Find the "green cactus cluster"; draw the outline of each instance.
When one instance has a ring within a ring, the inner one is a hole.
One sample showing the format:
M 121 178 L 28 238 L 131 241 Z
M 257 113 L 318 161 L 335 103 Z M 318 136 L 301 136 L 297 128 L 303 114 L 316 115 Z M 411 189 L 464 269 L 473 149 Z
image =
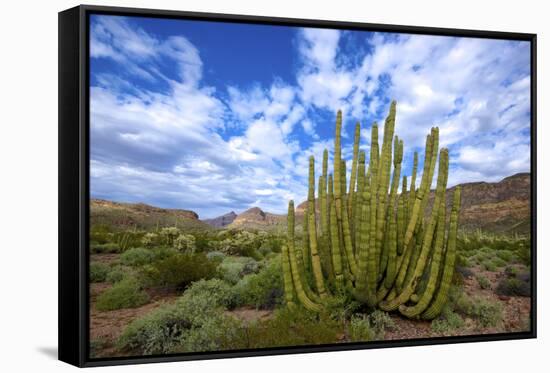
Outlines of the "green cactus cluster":
M 418 153 L 414 153 L 412 174 L 409 179 L 402 172 L 404 144 L 395 134 L 396 104 L 393 100 L 383 128 L 382 144 L 378 142 L 378 126 L 375 122 L 371 128 L 371 141 L 369 155 L 360 149 L 360 124 L 356 123 L 349 186 L 347 182 L 345 161 L 342 157 L 341 131 L 342 127 L 342 113 L 337 112 L 333 172 L 328 172 L 328 149 L 323 152 L 322 173 L 317 181 L 315 175 L 315 160 L 313 156 L 309 158 L 309 184 L 307 206 L 303 220 L 304 238 L 298 243 L 295 237 L 296 216 L 293 201 L 289 201 L 287 243 L 282 248 L 282 263 L 286 303 L 291 307 L 300 304 L 311 311 L 320 312 L 325 306 L 328 297 L 339 294 L 348 294 L 363 304 L 386 311 L 396 311 L 409 318 L 433 319 L 439 315 L 446 302 L 455 266 L 458 217 L 460 206 L 460 187 L 455 188 L 450 217 L 447 213 L 446 195 L 449 166 L 449 154 L 446 148 L 439 149 L 439 131 L 437 127 L 432 128 L 426 139 L 423 167 L 420 185 L 416 185 L 418 162 Z M 429 205 L 430 190 L 435 174 L 436 163 L 438 167 L 436 186 L 433 204 Z

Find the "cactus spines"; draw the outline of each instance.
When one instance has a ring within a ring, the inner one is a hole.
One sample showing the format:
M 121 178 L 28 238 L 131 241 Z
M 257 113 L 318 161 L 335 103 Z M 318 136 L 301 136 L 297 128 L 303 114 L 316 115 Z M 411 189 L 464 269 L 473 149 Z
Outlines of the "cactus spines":
M 453 198 L 453 203 L 450 217 L 449 228 L 443 271 L 441 277 L 440 284 L 435 297 L 428 309 L 420 316 L 424 319 L 429 320 L 434 318 L 440 314 L 448 297 L 448 293 L 451 283 L 453 275 L 456 256 L 456 240 L 458 228 L 458 218 L 461 200 L 461 187 L 456 187 Z
M 406 317 L 432 319 L 438 315 L 446 301 L 454 269 L 458 213 L 460 202 L 460 188 L 456 190 L 450 221 L 446 222 L 446 191 L 449 157 L 447 148 L 439 150 L 439 129 L 432 128 L 426 139 L 422 177 L 417 187 L 418 154 L 415 152 L 409 190 L 407 190 L 407 177 L 401 175 L 404 150 L 402 141 L 394 135 L 396 103 L 392 102 L 384 127 L 382 142 L 378 141 L 378 125 L 372 124 L 370 154 L 366 170 L 366 153 L 359 150 L 360 126 L 356 126 L 349 186 L 346 177 L 346 160 L 342 158 L 341 128 L 343 114 L 337 113 L 333 175 L 328 175 L 328 151 L 324 150 L 322 172 L 318 180 L 318 210 L 315 205 L 315 186 L 314 157 L 310 158 L 307 208 L 303 226 L 304 238 L 302 251 L 296 247 L 294 233 L 294 204 L 289 202 L 288 229 L 288 242 L 282 249 L 281 257 L 284 274 L 285 299 L 289 307 L 298 302 L 308 309 L 318 312 L 322 310 L 327 297 L 334 291 L 352 296 L 361 303 L 387 311 L 397 310 Z M 427 207 L 436 164 L 438 169 L 434 202 L 431 211 Z M 321 216 L 316 219 L 317 210 Z

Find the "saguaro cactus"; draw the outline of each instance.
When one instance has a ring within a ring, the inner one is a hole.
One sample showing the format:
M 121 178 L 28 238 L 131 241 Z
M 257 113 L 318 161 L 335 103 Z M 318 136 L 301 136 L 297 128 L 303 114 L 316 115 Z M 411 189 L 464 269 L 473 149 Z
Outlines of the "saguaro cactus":
M 385 122 L 382 144 L 378 144 L 378 127 L 375 122 L 371 128 L 370 156 L 367 163 L 365 152 L 359 150 L 360 130 L 359 122 L 355 128 L 350 184 L 346 186 L 346 170 L 341 148 L 342 113 L 338 110 L 336 124 L 333 175 L 328 174 L 328 150 L 323 151 L 322 173 L 318 181 L 318 191 L 320 219 L 316 220 L 314 158 L 310 157 L 308 199 L 303 225 L 304 237 L 301 250 L 296 247 L 294 233 L 295 219 L 293 202 L 289 202 L 288 225 L 288 241 L 282 250 L 282 267 L 284 272 L 285 298 L 288 305 L 293 307 L 298 302 L 308 309 L 317 312 L 322 311 L 327 298 L 337 293 L 348 292 L 358 301 L 370 307 L 390 311 L 396 310 L 410 318 L 432 319 L 440 313 L 446 301 L 454 269 L 460 200 L 460 189 L 456 187 L 450 219 L 447 224 L 445 203 L 449 158 L 447 149 L 439 149 L 439 129 L 432 128 L 426 139 L 423 169 L 420 184 L 416 184 L 418 153 L 414 153 L 410 187 L 407 191 L 407 175 L 401 176 L 404 144 L 394 133 L 396 117 L 396 103 L 392 102 Z M 428 200 L 437 162 L 439 166 L 433 207 L 428 210 Z M 427 280 L 419 286 L 421 277 Z M 401 193 L 397 190 L 402 181 Z

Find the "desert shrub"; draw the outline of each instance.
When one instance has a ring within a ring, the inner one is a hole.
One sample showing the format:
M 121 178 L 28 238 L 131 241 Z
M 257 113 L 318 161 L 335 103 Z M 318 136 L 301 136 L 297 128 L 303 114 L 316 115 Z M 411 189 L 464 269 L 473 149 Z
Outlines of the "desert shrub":
M 141 288 L 138 282 L 132 278 L 128 278 L 114 284 L 111 288 L 106 290 L 98 296 L 96 306 L 99 311 L 106 311 L 124 308 L 134 308 L 149 302 L 149 296 Z
M 251 305 L 261 309 L 272 309 L 281 303 L 283 294 L 282 272 L 281 265 L 279 260 L 273 260 L 268 263 L 257 273 L 248 275 L 242 278 L 234 287 L 234 303 L 236 306 L 241 305 Z
M 103 263 L 95 262 L 91 262 L 90 265 L 89 270 L 90 282 L 94 283 L 97 282 L 104 282 L 106 279 L 107 275 L 109 271 L 109 266 Z
M 142 248 L 132 248 L 122 253 L 120 259 L 122 264 L 135 267 L 140 266 L 151 263 L 154 258 L 154 254 L 150 249 Z
M 464 327 L 464 321 L 460 315 L 450 309 L 450 307 L 444 307 L 440 316 L 431 322 L 431 327 L 434 332 L 439 333 L 444 335 L 448 335 L 455 330 Z
M 516 277 L 518 273 L 519 275 L 520 270 L 518 267 L 512 266 L 507 266 L 504 270 L 504 274 L 508 277 Z
M 151 251 L 153 253 L 154 257 L 154 261 L 162 260 L 173 256 L 179 254 L 179 253 L 175 248 L 171 247 L 164 246 L 160 246 L 158 247 L 152 248 Z
M 371 327 L 370 323 L 368 319 L 365 315 L 357 316 L 359 315 L 354 315 L 351 319 L 349 325 L 349 337 L 351 341 L 356 342 L 365 341 L 369 341 L 374 339 L 374 333 Z
M 217 269 L 219 276 L 223 279 L 231 284 L 235 284 L 245 275 L 258 272 L 259 268 L 259 263 L 252 258 L 246 257 L 242 257 L 227 256 L 223 260 L 219 265 Z
M 128 277 L 132 274 L 132 270 L 128 267 L 126 266 L 118 265 L 111 268 L 106 277 L 106 281 L 111 283 L 113 284 L 119 282 Z
M 174 239 L 173 244 L 176 249 L 181 252 L 188 253 L 194 253 L 196 249 L 196 245 L 195 243 L 196 241 L 194 236 L 190 234 L 180 234 Z
M 298 306 L 291 308 L 285 307 L 275 311 L 272 318 L 266 320 L 253 323 L 244 330 L 244 334 L 240 341 L 244 344 L 244 348 L 258 348 L 321 344 L 334 343 L 339 337 L 343 338 L 343 326 L 341 322 L 333 319 L 325 313 L 320 314 L 312 313 Z
M 159 243 L 159 235 L 155 233 L 151 232 L 149 232 L 144 235 L 141 240 L 142 245 L 144 245 L 146 247 L 152 247 Z
M 480 275 L 476 277 L 478 283 L 481 289 L 490 289 L 491 287 L 491 285 L 490 281 L 484 276 Z
M 350 319 L 352 315 L 358 311 L 362 306 L 360 302 L 356 301 L 354 297 L 350 294 L 346 292 L 342 292 L 342 293 L 329 297 L 324 301 L 324 308 L 327 314 L 332 318 L 338 320 L 345 320 Z
M 506 266 L 507 262 L 502 259 L 498 257 L 494 257 L 492 260 L 492 263 L 497 267 L 502 267 Z
M 483 269 L 488 270 L 486 271 L 496 272 L 498 271 L 498 267 L 494 263 L 492 260 L 486 260 L 482 262 L 482 265 Z
M 374 310 L 368 317 L 372 329 L 374 333 L 374 339 L 378 340 L 379 339 L 384 339 L 385 334 L 386 330 L 391 330 L 395 329 L 395 324 L 389 315 L 389 314 L 380 310 Z
M 201 252 L 205 252 L 209 251 L 212 247 L 212 245 L 215 241 L 215 237 L 211 236 L 213 235 L 208 232 L 201 231 L 197 232 L 194 232 L 195 242 L 196 251 Z
M 531 286 L 529 281 L 523 281 L 518 278 L 514 277 L 512 278 L 504 278 L 499 281 L 495 290 L 495 293 L 499 295 L 512 296 L 518 296 L 529 297 L 531 294 Z
M 143 267 L 142 271 L 142 275 L 146 283 L 152 286 L 174 287 L 178 289 L 183 289 L 193 282 L 202 279 L 210 279 L 215 275 L 216 267 L 215 263 L 207 259 L 206 255 L 202 253 L 196 254 L 177 254 L 152 263 Z
M 219 263 L 221 263 L 226 256 L 225 254 L 220 251 L 211 251 L 206 254 L 207 258 L 212 261 Z
M 502 312 L 502 306 L 500 303 L 491 301 L 481 297 L 475 297 L 469 298 L 464 295 L 459 298 L 455 304 L 455 310 L 463 314 L 476 319 L 481 327 L 494 327 L 501 323 L 503 317 Z
M 117 253 L 121 251 L 119 247 L 116 243 L 112 243 L 108 242 L 106 243 L 91 243 L 90 246 L 90 252 L 93 254 L 98 254 Z
M 198 298 L 205 295 L 212 298 L 215 304 L 226 307 L 230 306 L 233 298 L 232 286 L 220 279 L 211 279 L 209 280 L 200 280 L 195 282 L 185 291 L 184 295 L 190 298 Z
M 515 253 L 513 251 L 509 250 L 501 250 L 496 252 L 497 257 L 508 263 L 511 263 L 517 261 L 517 257 Z
M 113 234 L 112 230 L 110 226 L 106 224 L 92 224 L 90 228 L 90 241 L 99 244 L 105 244 L 111 242 L 112 238 L 113 238 Z
M 174 304 L 162 306 L 149 314 L 130 323 L 123 332 L 117 342 L 118 347 L 124 350 L 134 351 L 140 354 L 162 354 L 180 352 L 217 350 L 231 348 L 238 344 L 238 338 L 234 338 L 239 332 L 240 325 L 237 320 L 223 314 L 223 304 L 226 300 L 224 294 L 224 286 L 220 280 L 212 281 L 199 281 L 188 289 Z M 208 293 L 208 290 L 213 290 L 214 296 Z

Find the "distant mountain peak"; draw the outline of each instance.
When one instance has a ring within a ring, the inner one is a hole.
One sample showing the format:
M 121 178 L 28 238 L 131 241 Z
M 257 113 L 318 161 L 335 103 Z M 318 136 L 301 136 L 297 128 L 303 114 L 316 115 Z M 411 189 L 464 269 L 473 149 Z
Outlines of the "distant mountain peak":
M 205 219 L 202 221 L 214 227 L 218 228 L 222 228 L 230 224 L 234 221 L 237 216 L 237 214 L 233 211 L 230 212 L 225 214 L 214 218 L 209 219 Z

